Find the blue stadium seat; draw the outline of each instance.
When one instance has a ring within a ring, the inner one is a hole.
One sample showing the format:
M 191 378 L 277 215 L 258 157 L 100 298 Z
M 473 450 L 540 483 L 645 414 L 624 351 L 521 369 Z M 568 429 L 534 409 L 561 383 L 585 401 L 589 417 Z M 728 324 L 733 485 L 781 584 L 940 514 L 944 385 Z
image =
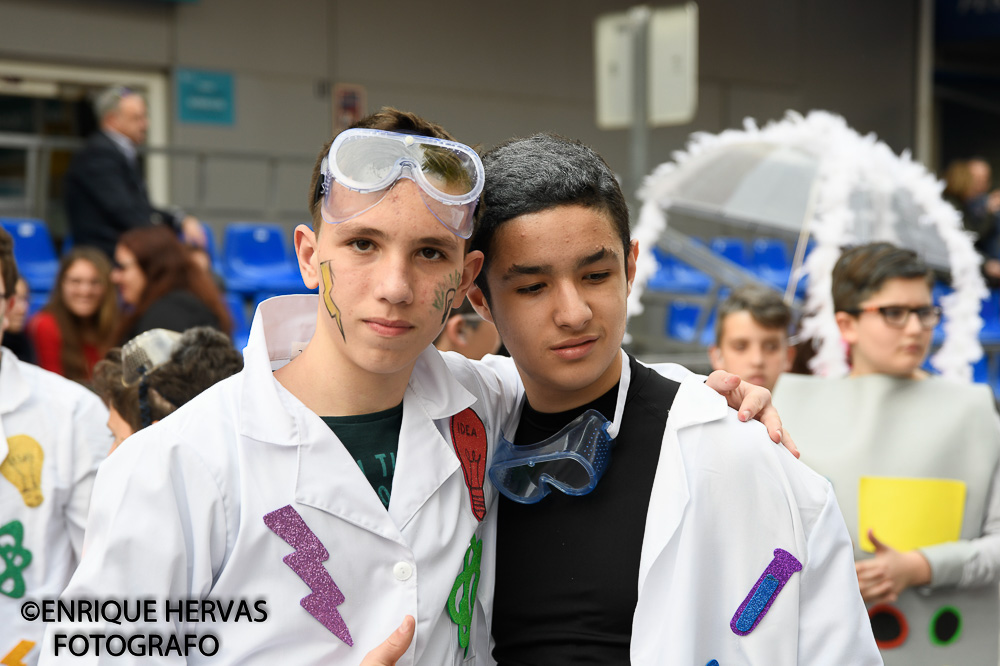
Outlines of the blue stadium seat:
M 246 305 L 242 295 L 230 292 L 224 293 L 224 300 L 233 322 L 232 337 L 235 347 L 241 350 L 246 346 L 249 335 L 249 327 L 246 315 Z
M 695 334 L 695 329 L 701 306 L 695 304 L 675 302 L 670 304 L 666 329 L 669 337 L 685 342 L 693 341 Z
M 682 262 L 673 256 L 654 246 L 653 253 L 658 263 L 658 270 L 648 281 L 647 288 L 657 291 L 691 294 L 702 294 L 707 292 L 712 282 L 710 276 Z
M 34 314 L 41 310 L 48 302 L 50 294 L 46 292 L 29 292 L 28 299 L 28 310 L 26 314 L 26 318 L 30 318 Z
M 992 289 L 986 299 L 982 301 L 980 315 L 983 320 L 983 327 L 980 332 L 980 341 L 984 344 L 1000 344 L 1000 290 Z
M 668 316 L 666 330 L 668 336 L 683 342 L 697 342 L 705 347 L 714 343 L 714 331 L 717 312 L 713 309 L 709 316 L 704 328 L 697 340 L 695 339 L 697 322 L 701 311 L 702 305 L 679 302 L 672 302 L 668 310 Z
M 19 270 L 33 291 L 44 292 L 50 291 L 54 284 L 59 264 L 52 239 L 46 224 L 43 220 L 23 218 L 0 218 L 0 222 L 14 240 L 14 254 Z
M 973 366 L 973 381 L 977 383 L 989 383 L 989 375 L 988 358 L 985 353 Z
M 290 245 L 286 240 L 286 232 L 281 225 L 262 223 L 233 223 L 226 228 L 223 267 L 222 274 L 229 290 L 248 295 L 262 291 L 273 291 L 291 293 L 305 289 L 298 270 L 297 263 L 293 260 Z
M 788 249 L 783 240 L 771 238 L 761 238 L 754 241 L 753 246 L 753 269 L 757 276 L 763 281 L 779 289 L 784 289 L 787 285 L 790 276 L 792 263 Z
M 753 266 L 750 260 L 750 253 L 748 250 L 747 244 L 742 238 L 728 237 L 716 237 L 711 240 L 709 246 L 713 252 L 746 269 L 752 270 Z
M 212 228 L 205 223 L 201 223 L 206 236 L 206 244 L 205 249 L 211 261 L 212 270 L 219 275 L 223 275 L 223 267 L 221 257 L 217 249 L 215 234 Z

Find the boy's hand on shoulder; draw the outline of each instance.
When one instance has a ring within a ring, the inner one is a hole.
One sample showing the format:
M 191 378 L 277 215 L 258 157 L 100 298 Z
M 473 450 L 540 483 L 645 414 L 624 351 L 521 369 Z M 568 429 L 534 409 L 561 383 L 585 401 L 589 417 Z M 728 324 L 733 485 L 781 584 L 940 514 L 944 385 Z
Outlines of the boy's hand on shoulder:
M 782 429 L 781 420 L 776 409 L 771 403 L 771 393 L 768 389 L 743 381 L 737 375 L 721 370 L 717 370 L 708 375 L 705 384 L 726 398 L 730 407 L 737 410 L 739 419 L 744 422 L 754 418 L 764 424 L 772 441 L 784 445 L 797 459 L 801 455 L 790 435 Z
M 415 628 L 415 622 L 412 616 L 407 615 L 400 626 L 380 645 L 367 654 L 359 666 L 395 666 L 396 662 L 405 652 L 413 639 Z

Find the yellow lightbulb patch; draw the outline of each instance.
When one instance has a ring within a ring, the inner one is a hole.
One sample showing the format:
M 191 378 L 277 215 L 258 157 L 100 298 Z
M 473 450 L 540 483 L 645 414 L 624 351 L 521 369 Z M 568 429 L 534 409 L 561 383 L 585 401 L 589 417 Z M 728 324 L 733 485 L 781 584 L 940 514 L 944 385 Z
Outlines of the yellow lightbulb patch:
M 9 450 L 8 455 L 0 465 L 0 474 L 16 487 L 21 494 L 23 500 L 28 507 L 38 507 L 44 499 L 41 489 L 41 477 L 44 454 L 42 447 L 34 438 L 26 435 L 15 435 L 7 439 Z

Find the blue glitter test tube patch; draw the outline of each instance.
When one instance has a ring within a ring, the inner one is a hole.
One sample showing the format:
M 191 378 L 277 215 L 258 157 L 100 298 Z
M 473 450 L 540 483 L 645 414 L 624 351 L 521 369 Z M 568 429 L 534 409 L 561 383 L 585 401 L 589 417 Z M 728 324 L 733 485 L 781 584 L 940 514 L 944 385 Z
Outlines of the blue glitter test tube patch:
M 730 624 L 732 631 L 738 635 L 744 636 L 750 633 L 767 613 L 775 598 L 793 574 L 801 570 L 803 565 L 792 555 L 783 549 L 774 549 L 774 557 L 735 613 Z

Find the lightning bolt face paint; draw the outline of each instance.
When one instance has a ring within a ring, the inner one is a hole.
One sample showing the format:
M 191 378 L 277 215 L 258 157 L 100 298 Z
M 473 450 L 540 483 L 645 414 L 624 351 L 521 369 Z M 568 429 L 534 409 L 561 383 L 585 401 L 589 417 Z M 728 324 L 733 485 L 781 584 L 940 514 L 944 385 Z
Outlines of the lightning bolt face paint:
M 339 308 L 333 300 L 332 292 L 334 277 L 330 260 L 320 263 L 320 272 L 322 283 L 322 295 L 323 301 L 330 315 L 336 322 L 343 339 L 346 343 L 346 337 L 344 331 L 342 315 Z
M 766 614 L 777 596 L 794 573 L 801 571 L 802 565 L 794 556 L 780 548 L 773 550 L 774 557 L 737 610 L 731 621 L 730 625 L 733 632 L 741 636 L 747 635 L 756 627 Z
M 346 624 L 337 607 L 345 601 L 345 597 L 322 563 L 329 558 L 329 553 L 298 512 L 290 504 L 265 515 L 263 519 L 268 528 L 296 550 L 282 559 L 312 590 L 312 594 L 301 599 L 300 605 L 333 634 L 349 646 L 353 646 L 353 640 Z

